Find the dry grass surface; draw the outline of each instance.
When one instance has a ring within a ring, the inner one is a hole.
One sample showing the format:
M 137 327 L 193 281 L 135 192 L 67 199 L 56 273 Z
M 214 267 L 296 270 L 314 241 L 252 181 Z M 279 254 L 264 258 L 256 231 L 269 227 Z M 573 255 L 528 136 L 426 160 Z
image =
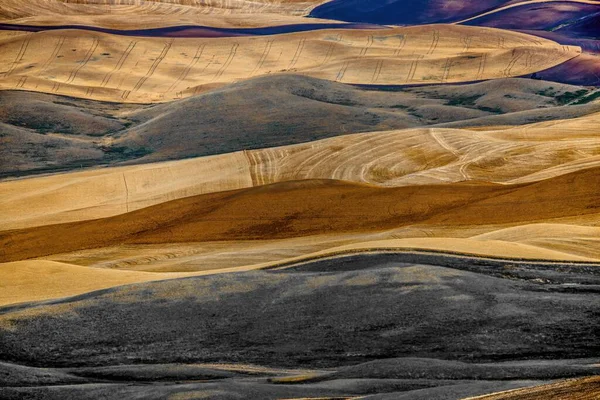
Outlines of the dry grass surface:
M 58 16 L 113 15 L 142 16 L 146 15 L 166 17 L 187 18 L 197 18 L 209 14 L 216 14 L 220 16 L 227 16 L 233 14 L 255 15 L 268 14 L 291 15 L 302 16 L 307 14 L 324 0 L 285 0 L 281 1 L 265 0 L 258 0 L 254 1 L 244 0 L 193 1 L 185 0 L 166 1 L 156 0 L 119 0 L 97 1 L 75 0 L 31 0 L 25 4 L 19 0 L 4 0 L 0 6 L 0 20 L 12 21 L 21 18 L 34 16 Z
M 600 114 L 568 120 L 545 122 L 496 130 L 474 130 L 439 128 L 403 130 L 342 136 L 304 144 L 235 153 L 178 161 L 94 170 L 0 182 L 0 217 L 4 230 L 106 217 L 184 197 L 292 180 L 315 179 L 337 179 L 387 187 L 414 186 L 429 184 L 449 184 L 464 181 L 509 184 L 534 182 L 600 165 L 600 141 L 596 135 Z
M 565 400 L 592 400 L 597 399 L 600 395 L 600 377 L 596 376 L 586 378 L 569 380 L 530 388 L 512 390 L 495 394 L 467 398 L 464 400 L 544 400 L 548 399 Z
M 582 61 L 581 48 L 511 31 L 453 25 L 318 30 L 275 35 L 216 38 L 141 37 L 93 32 L 92 26 L 120 30 L 196 25 L 220 28 L 248 28 L 334 21 L 303 18 L 325 0 L 0 0 L 0 23 L 31 25 L 83 25 L 82 30 L 0 31 L 0 175 L 18 178 L 0 183 L 0 397 L 10 399 L 178 398 L 355 399 L 370 397 L 397 399 L 464 398 L 487 400 L 596 399 L 600 390 L 599 377 L 548 383 L 552 380 L 597 374 L 598 331 L 598 265 L 600 261 L 600 107 L 594 89 L 514 78 Z M 110 167 L 29 178 L 24 176 L 102 165 Z M 513 2 L 490 13 L 521 4 Z
M 74 30 L 60 30 L 35 33 L 3 32 L 0 38 L 0 63 L 6 66 L 0 79 L 0 89 L 15 89 L 45 92 L 85 98 L 125 102 L 161 102 L 189 96 L 234 81 L 277 72 L 292 72 L 320 78 L 349 83 L 389 84 L 444 83 L 519 76 L 549 68 L 577 56 L 582 50 L 577 47 L 562 46 L 552 41 L 523 34 L 487 28 L 440 25 L 372 30 L 327 30 L 268 36 L 207 39 L 168 39 L 129 37 Z
M 8 23 L 18 25 L 45 26 L 74 25 L 121 30 L 151 29 L 156 28 L 183 26 L 196 26 L 220 28 L 246 28 L 267 27 L 302 24 L 329 24 L 342 23 L 339 21 L 314 18 L 309 19 L 299 16 L 269 13 L 242 14 L 238 13 L 224 14 L 211 14 L 192 12 L 185 14 L 163 14 L 159 13 L 137 14 L 132 19 L 132 13 L 123 12 L 119 14 L 108 14 L 104 13 L 85 15 L 78 14 L 70 15 L 63 15 L 59 18 L 55 15 L 34 15 L 26 17 L 8 20 L 0 20 L 0 23 Z
M 0 139 L 0 177 L 23 176 L 100 166 L 147 163 L 290 145 L 361 132 L 385 131 L 429 126 L 494 131 L 496 125 L 526 125 L 536 122 L 575 118 L 600 112 L 600 103 L 593 101 L 594 91 L 589 88 L 520 78 L 501 79 L 471 84 L 437 85 L 385 88 L 360 87 L 298 75 L 276 74 L 234 83 L 212 91 L 177 101 L 150 105 L 111 103 L 33 92 L 11 90 L 0 92 L 0 124 L 3 135 Z M 382 157 L 377 157 L 375 163 L 373 183 L 382 184 L 394 177 L 401 178 L 400 170 L 386 171 L 387 165 L 378 165 Z M 406 161 L 401 165 L 409 174 L 420 168 Z M 395 135 L 393 148 L 414 159 L 397 141 Z M 580 160 L 585 153 L 571 153 Z M 586 104 L 569 105 L 572 100 Z M 278 171 L 268 171 L 268 178 Z M 431 157 L 438 157 L 433 149 Z
M 5 0 L 0 5 L 0 22 L 21 25 L 52 26 L 61 25 L 76 25 L 100 27 L 123 30 L 144 29 L 186 25 L 194 25 L 224 28 L 242 28 L 287 25 L 307 23 L 335 23 L 340 21 L 312 18 L 308 21 L 303 16 L 320 3 L 308 1 L 252 1 L 240 0 L 200 2 L 180 1 L 128 1 L 78 2 L 54 0 L 31 0 L 26 4 L 18 0 Z
M 280 264 L 353 252 L 372 251 L 410 251 L 415 250 L 441 252 L 456 252 L 477 256 L 557 261 L 599 261 L 600 245 L 597 240 L 598 228 L 581 227 L 557 224 L 552 226 L 543 226 L 526 239 L 502 236 L 498 239 L 470 236 L 470 230 L 459 231 L 450 236 L 442 229 L 427 227 L 409 232 L 398 232 L 368 233 L 348 235 L 323 235 L 271 241 L 236 241 L 142 245 L 124 245 L 49 255 L 44 259 L 90 267 L 155 272 L 187 272 L 220 273 L 241 270 L 269 268 Z M 591 232 L 589 236 L 567 237 L 570 233 L 588 228 Z M 494 238 L 494 227 L 489 227 L 492 231 L 489 235 Z M 437 236 L 423 237 L 424 233 Z M 518 232 L 520 228 L 510 228 Z
M 36 260 L 0 263 L 0 274 L 3 278 L 0 282 L 0 306 L 10 304 L 45 300 L 77 295 L 96 290 L 128 284 L 184 277 L 189 274 L 176 273 L 156 274 L 145 272 L 121 271 L 105 269 L 89 268 L 68 264 L 50 261 Z
M 384 231 L 417 224 L 421 227 L 449 226 L 456 229 L 484 226 L 498 228 L 571 218 L 597 222 L 598 214 L 597 189 L 600 177 L 596 167 L 534 183 L 510 185 L 461 184 L 383 188 L 330 180 L 289 182 L 227 192 L 222 192 L 184 198 L 109 218 L 2 232 L 2 261 L 11 261 L 84 249 L 110 246 L 126 243 L 145 244 L 237 240 L 279 239 L 310 235 Z

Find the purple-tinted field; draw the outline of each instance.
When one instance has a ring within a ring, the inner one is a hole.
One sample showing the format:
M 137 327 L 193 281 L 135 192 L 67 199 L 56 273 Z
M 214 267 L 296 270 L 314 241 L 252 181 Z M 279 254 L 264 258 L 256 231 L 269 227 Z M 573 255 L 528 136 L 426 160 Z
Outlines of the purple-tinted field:
M 373 29 L 380 28 L 378 25 L 366 24 L 336 23 L 331 24 L 300 24 L 276 26 L 252 28 L 221 28 L 202 26 L 187 25 L 168 27 L 147 29 L 129 30 L 121 30 L 83 25 L 62 25 L 44 26 L 30 25 L 0 24 L 0 30 L 9 30 L 33 32 L 38 32 L 52 30 L 74 29 L 99 32 L 118 35 L 144 37 L 169 37 L 192 38 L 228 37 L 243 36 L 260 36 L 329 29 Z
M 312 11 L 311 16 L 320 18 L 333 19 L 352 22 L 359 22 L 381 24 L 428 24 L 433 23 L 456 22 L 505 5 L 517 2 L 506 0 L 456 0 L 452 1 L 442 0 L 421 0 L 417 1 L 395 0 L 334 0 L 316 8 Z
M 549 3 L 544 3 L 530 4 L 512 8 L 471 20 L 465 23 L 467 25 L 491 27 L 505 29 L 554 30 L 584 21 L 592 16 L 600 14 L 600 5 L 587 4 L 567 2 L 553 2 Z M 589 27 L 584 26 L 583 29 L 589 29 Z
M 576 85 L 595 86 L 600 86 L 600 55 L 588 54 L 585 53 L 580 56 L 552 68 L 534 74 L 534 78 L 551 81 Z

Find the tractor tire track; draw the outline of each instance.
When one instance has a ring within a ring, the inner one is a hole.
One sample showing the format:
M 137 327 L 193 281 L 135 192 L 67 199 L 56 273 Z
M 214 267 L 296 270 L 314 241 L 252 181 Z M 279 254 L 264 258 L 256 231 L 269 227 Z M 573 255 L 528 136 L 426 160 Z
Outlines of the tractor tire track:
M 23 88 L 28 78 L 27 76 L 22 76 L 19 80 L 15 87 L 16 88 Z
M 338 82 L 342 80 L 348 68 L 350 62 L 348 61 L 346 61 L 342 66 L 336 77 L 335 81 L 339 81 Z
M 271 50 L 272 46 L 274 40 L 268 40 L 265 45 L 265 48 L 256 66 L 252 72 L 251 71 L 251 76 L 255 75 L 262 67 L 264 64 Z
M 123 92 L 127 93 L 124 98 L 126 100 L 130 92 L 137 92 L 154 73 L 160 64 L 168 53 L 172 45 L 172 41 L 170 41 L 165 44 L 160 54 L 154 61 L 145 75 L 141 78 L 138 81 L 131 91 Z
M 99 44 L 99 40 L 98 38 L 94 38 L 92 42 L 92 44 L 86 53 L 86 55 L 84 58 L 83 63 L 82 63 L 72 71 L 69 77 L 65 82 L 66 83 L 72 83 L 81 69 L 83 69 L 91 59 L 93 55 Z
M 324 67 L 326 63 L 330 60 L 332 55 L 333 55 L 335 44 L 341 41 L 342 37 L 341 35 L 337 35 L 336 40 L 333 41 L 329 46 L 325 56 L 322 62 L 321 63 L 320 67 Z
M 443 72 L 441 80 L 441 83 L 445 83 L 448 81 L 449 73 L 450 75 L 450 70 L 452 67 L 453 61 L 451 57 L 447 57 L 446 61 L 443 68 Z
M 301 39 L 298 44 L 296 51 L 287 69 L 291 69 L 295 66 L 299 59 L 301 55 L 305 45 L 306 39 Z
M 191 70 L 199 61 L 203 54 L 205 47 L 204 43 L 203 45 L 199 45 L 193 58 L 176 80 L 167 90 L 165 93 L 169 92 L 175 89 L 178 84 L 186 79 L 188 75 Z
M 214 78 L 216 79 L 220 78 L 230 65 L 235 57 L 238 49 L 239 45 L 238 43 L 234 43 L 231 49 L 227 59 L 220 69 L 216 73 Z
M 429 49 L 426 54 L 433 54 L 437 48 L 437 47 L 439 43 L 440 35 L 438 30 L 434 30 L 433 33 L 432 43 L 431 44 Z
M 487 59 L 487 53 L 482 53 L 480 59 L 480 61 L 477 74 L 476 76 L 476 80 L 480 80 L 482 78 L 485 71 L 485 66 Z
M 472 41 L 472 37 L 470 36 L 465 36 L 467 37 L 463 37 L 461 40 L 464 45 L 463 50 L 462 52 L 464 53 L 468 52 L 471 46 Z
M 419 61 L 423 59 L 425 57 L 422 55 L 417 55 L 410 65 L 409 73 L 408 73 L 406 81 L 407 83 L 413 80 L 418 66 Z
M 523 57 L 523 53 L 518 54 L 517 55 L 515 50 L 513 49 L 512 53 L 511 58 L 507 66 L 502 72 L 505 77 L 510 77 L 513 69 L 518 61 Z
M 371 82 L 372 83 L 376 82 L 378 79 L 381 73 L 383 66 L 384 60 L 379 60 L 375 68 Z
M 405 35 L 403 35 L 400 37 L 400 41 L 398 46 L 394 52 L 394 57 L 396 57 L 400 55 L 406 44 L 407 40 Z
M 18 52 L 8 71 L 4 75 L 5 77 L 9 77 L 19 63 L 22 61 L 30 43 L 32 34 L 29 34 L 23 42 L 22 42 Z
M 359 56 L 362 57 L 366 56 L 366 55 L 368 51 L 372 46 L 374 41 L 373 35 L 370 35 L 367 40 L 367 42 L 366 46 L 362 48 L 360 53 Z
M 38 77 L 42 74 L 46 72 L 46 71 L 58 55 L 60 52 L 63 46 L 66 39 L 64 36 L 60 36 L 58 41 L 53 50 L 53 51 L 49 57 L 44 63 L 41 68 L 36 75 Z
M 109 73 L 105 75 L 101 83 L 100 87 L 106 87 L 108 84 L 114 73 L 120 71 L 122 67 L 137 44 L 137 41 L 131 41 L 128 45 L 126 49 L 121 55 L 114 68 Z

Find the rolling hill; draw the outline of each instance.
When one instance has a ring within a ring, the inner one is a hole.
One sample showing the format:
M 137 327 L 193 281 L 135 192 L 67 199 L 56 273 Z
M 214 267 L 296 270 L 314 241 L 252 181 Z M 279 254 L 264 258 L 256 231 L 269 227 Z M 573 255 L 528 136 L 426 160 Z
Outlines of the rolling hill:
M 593 100 L 599 94 L 588 88 L 524 79 L 502 79 L 473 84 L 383 88 L 370 86 L 360 87 L 295 75 L 274 75 L 248 80 L 185 99 L 164 104 L 142 105 L 104 102 L 22 91 L 0 91 L 0 115 L 3 161 L 0 165 L 0 176 L 19 176 L 126 163 L 140 163 L 202 156 L 300 143 L 354 133 L 431 126 L 458 128 L 521 125 L 541 121 L 572 118 L 600 111 L 600 105 Z
M 348 83 L 387 84 L 445 83 L 517 76 L 534 73 L 567 61 L 581 53 L 580 47 L 561 45 L 548 40 L 506 31 L 475 27 L 440 25 L 385 29 L 323 30 L 270 36 L 202 39 L 130 37 L 78 30 L 56 30 L 33 33 L 3 30 L 0 35 L 0 62 L 6 66 L 0 79 L 0 88 L 46 92 L 100 100 L 141 103 L 161 102 L 189 96 L 235 81 L 277 72 L 288 72 Z
M 0 1 L 0 398 L 46 400 L 144 399 L 287 400 L 457 400 L 596 399 L 600 394 L 600 295 L 600 73 L 599 0 L 580 0 L 6 0 Z

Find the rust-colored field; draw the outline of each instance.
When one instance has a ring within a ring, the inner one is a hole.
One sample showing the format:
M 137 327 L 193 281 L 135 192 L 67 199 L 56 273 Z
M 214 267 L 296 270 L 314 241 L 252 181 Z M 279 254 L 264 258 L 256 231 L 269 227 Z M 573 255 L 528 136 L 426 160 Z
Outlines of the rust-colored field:
M 292 182 L 184 198 L 111 218 L 47 226 L 22 230 L 6 231 L 0 236 L 3 250 L 1 261 L 12 261 L 77 250 L 114 245 L 120 243 L 167 243 L 236 240 L 280 239 L 300 236 L 341 233 L 383 231 L 418 224 L 422 226 L 451 226 L 455 228 L 486 225 L 507 226 L 574 217 L 597 219 L 599 207 L 597 188 L 600 183 L 600 174 L 595 167 L 535 183 L 506 186 L 483 184 L 474 185 L 464 184 L 391 188 L 380 188 L 329 180 Z

